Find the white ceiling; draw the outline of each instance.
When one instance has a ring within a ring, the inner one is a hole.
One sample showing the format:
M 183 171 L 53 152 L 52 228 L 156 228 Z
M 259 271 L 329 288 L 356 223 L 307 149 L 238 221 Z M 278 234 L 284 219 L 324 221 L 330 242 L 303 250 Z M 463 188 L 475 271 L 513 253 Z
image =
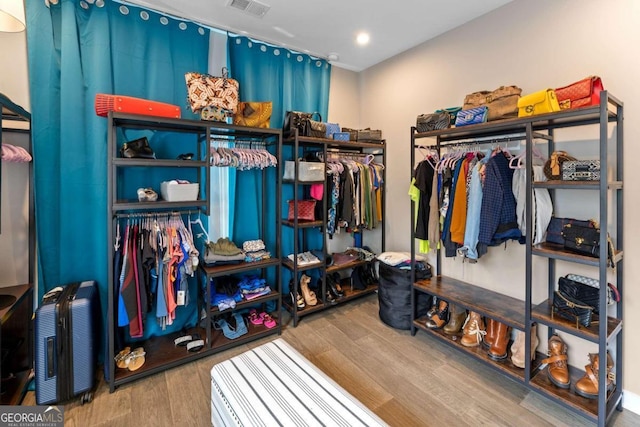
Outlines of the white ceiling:
M 328 58 L 330 54 L 338 54 L 338 60 L 331 62 L 336 66 L 355 71 L 363 70 L 512 1 L 508 0 L 339 0 L 257 0 L 271 7 L 264 17 L 260 18 L 227 6 L 230 0 L 127 0 L 126 2 L 197 22 L 212 27 L 233 32 L 323 58 Z M 371 39 L 367 46 L 359 46 L 355 43 L 356 35 L 362 31 L 369 32 Z

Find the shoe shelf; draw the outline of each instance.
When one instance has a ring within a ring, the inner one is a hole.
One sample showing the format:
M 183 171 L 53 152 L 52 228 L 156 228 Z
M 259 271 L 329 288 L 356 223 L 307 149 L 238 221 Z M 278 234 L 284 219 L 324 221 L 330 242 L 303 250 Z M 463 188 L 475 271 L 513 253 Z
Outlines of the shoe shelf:
M 354 260 L 356 261 L 351 261 L 347 263 L 338 265 L 332 265 L 326 268 L 327 273 L 331 273 L 348 269 L 350 269 L 367 264 L 367 261 L 359 260 Z
M 112 211 L 130 211 L 134 210 L 139 211 L 154 211 L 162 209 L 176 209 L 193 208 L 193 210 L 197 210 L 199 208 L 207 208 L 208 204 L 208 200 L 182 201 L 170 202 L 161 200 L 154 202 L 140 202 L 136 200 L 117 200 L 112 206 Z
M 521 383 L 525 383 L 525 369 L 515 366 L 511 361 L 511 340 L 507 348 L 507 357 L 500 360 L 495 360 L 489 357 L 488 350 L 481 345 L 474 347 L 466 347 L 459 343 L 463 333 L 451 335 L 445 334 L 442 329 L 431 329 L 426 326 L 427 317 L 423 316 L 413 321 L 413 325 L 418 329 L 422 330 L 453 348 L 474 358 L 486 365 L 496 370 Z M 547 356 L 542 353 L 536 351 L 536 356 L 531 365 L 533 370 L 540 368 L 542 361 Z
M 572 262 L 590 266 L 599 267 L 600 263 L 599 258 L 579 254 L 564 249 L 562 245 L 551 243 L 545 243 L 547 242 L 535 245 L 532 248 L 532 254 L 535 255 L 555 259 Z M 613 258 L 616 263 L 620 262 L 623 258 L 623 251 L 616 250 Z
M 201 338 L 206 340 L 206 329 L 198 327 L 190 328 L 185 332 L 178 332 L 162 336 L 155 336 L 144 341 L 132 342 L 128 344 L 131 348 L 143 347 L 145 351 L 145 362 L 140 368 L 134 371 L 130 371 L 126 369 L 115 367 L 114 376 L 115 387 L 117 386 L 140 379 L 195 360 L 206 356 L 212 353 L 208 348 L 206 343 L 204 348 L 197 352 L 190 352 L 184 347 L 176 346 L 173 341 L 181 336 L 198 333 Z
M 471 311 L 477 312 L 483 315 L 520 330 L 525 330 L 525 302 L 493 291 L 445 276 L 437 276 L 430 279 L 422 280 L 414 283 L 413 288 L 420 292 L 430 294 L 454 304 L 461 305 Z
M 318 297 L 318 304 L 314 306 L 307 305 L 303 310 L 297 309 L 297 313 L 298 317 L 303 316 L 327 309 L 328 308 L 348 302 L 358 298 L 366 296 L 377 292 L 379 286 L 369 286 L 363 290 L 353 290 L 341 283 L 341 285 L 344 295 L 336 299 L 333 303 L 325 302 L 323 303 L 319 295 Z M 293 314 L 294 308 L 289 301 L 290 297 L 283 300 L 283 304 L 287 311 Z
M 301 265 L 297 265 L 297 271 L 300 272 L 315 269 L 322 268 L 324 264 L 321 262 L 315 262 L 317 263 L 313 263 Z M 296 268 L 296 267 L 293 262 L 288 258 L 284 258 L 282 261 L 282 265 L 288 269 L 292 271 Z
M 232 309 L 226 309 L 222 311 L 218 309 L 217 305 L 211 305 L 211 309 L 210 311 L 212 315 L 217 315 L 226 313 L 230 313 L 243 308 L 261 304 L 265 303 L 269 301 L 277 301 L 280 297 L 280 293 L 273 291 L 266 295 L 262 296 L 249 300 L 244 300 L 237 302 L 235 307 Z
M 324 304 L 317 295 L 318 302 L 315 306 L 306 305 L 304 309 L 297 309 L 297 307 L 292 306 L 288 301 L 284 301 L 283 304 L 286 309 L 289 313 L 294 314 L 294 312 L 297 312 L 297 316 L 300 317 L 308 315 L 317 312 L 321 311 L 333 305 L 331 304 Z
M 573 189 L 598 190 L 600 186 L 600 181 L 572 181 L 552 180 L 547 181 L 537 181 L 532 183 L 533 188 L 562 189 Z M 619 190 L 623 188 L 623 185 L 622 181 L 609 181 L 606 188 Z
M 588 399 L 579 395 L 575 391 L 575 385 L 585 374 L 585 372 L 572 366 L 569 366 L 569 372 L 571 380 L 571 384 L 569 388 L 565 389 L 558 387 L 549 380 L 544 366 L 541 366 L 529 383 L 531 389 L 544 396 L 551 399 L 572 410 L 577 412 L 595 422 L 598 422 L 598 399 Z M 615 410 L 622 396 L 621 390 L 615 387 L 607 393 L 606 418 L 608 420 Z
M 306 185 L 320 184 L 324 184 L 325 182 L 324 180 L 318 181 L 298 181 L 291 179 L 283 179 L 283 183 L 291 184 Z
M 264 337 L 272 335 L 280 330 L 280 324 L 279 319 L 275 319 L 278 324 L 272 328 L 268 328 L 263 325 L 255 325 L 248 321 L 247 322 L 247 333 L 235 339 L 230 339 L 226 338 L 221 330 L 212 330 L 211 339 L 211 352 L 214 353 L 220 352 Z
M 323 227 L 323 221 L 316 221 L 298 220 L 298 224 L 297 227 L 300 228 L 304 228 Z M 295 227 L 294 221 L 292 220 L 287 220 L 283 219 L 282 224 L 289 227 Z
M 369 295 L 378 291 L 378 285 L 367 286 L 364 290 L 353 290 L 346 286 L 342 284 L 341 285 L 344 295 L 341 297 L 336 299 L 335 304 L 336 305 L 362 297 Z
M 547 326 L 566 332 L 570 334 L 595 343 L 599 342 L 599 330 L 598 316 L 594 314 L 592 323 L 589 327 L 579 326 L 575 323 L 553 314 L 552 300 L 546 300 L 532 308 L 532 318 L 536 321 Z M 612 317 L 607 317 L 607 341 L 622 331 L 622 320 Z
M 199 268 L 201 269 L 204 274 L 210 278 L 215 277 L 234 274 L 254 270 L 263 269 L 269 267 L 277 266 L 280 264 L 280 260 L 276 258 L 270 258 L 268 259 L 252 262 L 241 262 L 237 264 L 232 264 L 217 266 L 206 266 L 202 263 Z

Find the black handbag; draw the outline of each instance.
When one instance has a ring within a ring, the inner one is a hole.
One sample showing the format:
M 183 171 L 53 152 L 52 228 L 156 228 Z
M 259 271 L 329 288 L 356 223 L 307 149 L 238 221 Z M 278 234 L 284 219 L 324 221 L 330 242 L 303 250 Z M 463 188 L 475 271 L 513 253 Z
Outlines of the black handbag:
M 546 237 L 546 242 L 564 245 L 564 238 L 562 234 L 564 226 L 568 224 L 577 225 L 585 227 L 589 227 L 596 228 L 595 223 L 591 220 L 579 220 L 571 218 L 566 218 L 552 217 L 547 228 Z
M 120 153 L 121 157 L 128 158 L 137 158 L 154 159 L 156 158 L 155 154 L 153 150 L 150 146 L 147 137 L 143 137 L 127 142 L 125 142 L 121 148 Z
M 577 329 L 581 325 L 588 328 L 592 322 L 594 310 L 593 306 L 588 305 L 565 294 L 560 291 L 555 291 L 553 299 L 553 313 L 563 318 L 576 323 Z
M 449 113 L 445 112 L 438 112 L 440 113 L 422 114 L 417 116 L 416 123 L 416 129 L 420 132 L 427 132 L 440 129 L 444 129 L 449 128 L 451 124 L 450 117 Z
M 308 125 L 308 121 L 312 119 L 316 114 L 319 118 L 319 122 L 322 120 L 320 114 L 316 112 L 315 113 L 311 113 L 295 111 L 286 111 L 283 127 L 283 137 L 289 137 L 293 135 L 297 128 L 300 136 L 307 136 L 306 129 Z
M 322 138 L 326 138 L 326 124 L 320 121 L 316 121 L 309 118 L 306 122 L 303 135 L 309 137 Z
M 558 289 L 562 294 L 572 298 L 574 300 L 581 301 L 584 305 L 593 306 L 595 314 L 599 314 L 599 289 L 589 285 L 572 280 L 566 277 L 560 277 L 558 283 Z

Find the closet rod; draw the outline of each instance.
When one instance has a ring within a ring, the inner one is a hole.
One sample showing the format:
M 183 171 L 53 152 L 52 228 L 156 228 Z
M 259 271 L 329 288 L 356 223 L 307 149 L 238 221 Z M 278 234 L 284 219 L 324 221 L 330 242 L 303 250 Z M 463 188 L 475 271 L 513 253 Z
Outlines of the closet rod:
M 255 139 L 250 139 L 246 137 L 241 137 L 229 136 L 229 138 L 209 138 L 209 144 L 222 143 L 245 144 L 249 144 L 251 149 L 251 145 L 257 145 L 261 147 L 265 147 L 275 145 L 277 144 L 277 141 L 267 141 L 264 139 L 256 137 Z
M 168 216 L 185 215 L 185 214 L 189 215 L 197 213 L 199 215 L 202 213 L 201 209 L 195 210 L 172 209 L 171 211 L 142 212 L 128 213 L 117 213 L 112 216 L 116 219 L 131 218 L 149 218 L 159 216 Z
M 447 142 L 430 145 L 415 145 L 414 148 L 420 148 L 429 149 L 439 147 L 447 147 L 477 144 L 491 144 L 507 142 L 524 141 L 526 140 L 526 134 L 513 134 L 497 138 L 493 137 L 477 138 L 454 142 L 451 143 Z M 532 136 L 535 139 L 539 139 L 552 140 L 552 136 L 533 131 Z

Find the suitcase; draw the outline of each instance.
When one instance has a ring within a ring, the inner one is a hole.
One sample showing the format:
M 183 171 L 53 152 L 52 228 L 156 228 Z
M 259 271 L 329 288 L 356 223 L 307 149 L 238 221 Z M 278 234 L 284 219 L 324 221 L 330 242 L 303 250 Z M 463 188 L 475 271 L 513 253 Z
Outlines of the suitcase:
M 92 398 L 97 360 L 97 338 L 98 315 L 100 309 L 97 285 L 95 281 L 85 281 L 70 284 L 45 295 L 42 305 L 36 310 L 35 323 L 35 355 L 36 403 L 40 405 L 66 401 L 81 394 L 81 403 L 90 402 Z

